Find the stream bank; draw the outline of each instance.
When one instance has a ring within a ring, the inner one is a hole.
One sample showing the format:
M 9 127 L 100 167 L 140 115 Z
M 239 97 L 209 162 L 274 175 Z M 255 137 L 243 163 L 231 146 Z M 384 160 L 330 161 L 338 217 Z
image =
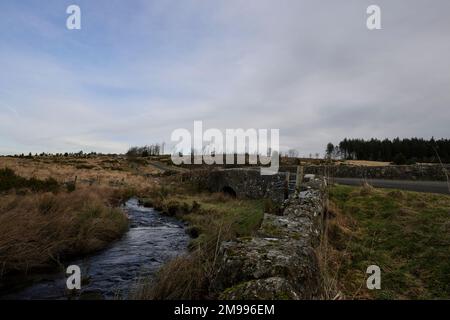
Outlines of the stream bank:
M 130 199 L 124 204 L 124 209 L 130 220 L 130 227 L 128 232 L 119 240 L 111 244 L 108 248 L 88 257 L 67 263 L 66 265 L 77 265 L 81 267 L 82 281 L 81 289 L 76 297 L 103 299 L 128 298 L 130 291 L 137 282 L 140 277 L 152 277 L 160 267 L 169 260 L 186 252 L 189 240 L 189 236 L 185 232 L 185 224 L 173 218 L 163 215 L 151 208 L 140 206 L 137 199 Z M 21 290 L 4 295 L 1 299 L 69 299 L 70 295 L 66 288 L 66 276 L 64 272 L 45 275 L 37 275 L 33 284 Z

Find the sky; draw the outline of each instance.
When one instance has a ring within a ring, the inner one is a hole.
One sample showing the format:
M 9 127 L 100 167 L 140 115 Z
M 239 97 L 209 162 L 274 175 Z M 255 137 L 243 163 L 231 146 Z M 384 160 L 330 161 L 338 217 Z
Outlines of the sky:
M 279 129 L 281 150 L 297 149 L 301 155 L 323 153 L 327 142 L 337 143 L 344 138 L 391 138 L 398 137 L 450 138 L 450 2 L 446 0 L 307 0 L 120 0 L 1 0 L 0 5 L 0 154 L 89 151 L 122 153 L 132 146 L 166 141 L 167 151 L 175 144 L 170 141 L 171 132 L 179 128 L 193 129 L 194 120 L 202 120 L 204 128 Z M 81 30 L 68 30 L 66 8 L 74 3 L 81 8 Z M 381 8 L 381 30 L 367 30 L 367 6 L 375 4 Z

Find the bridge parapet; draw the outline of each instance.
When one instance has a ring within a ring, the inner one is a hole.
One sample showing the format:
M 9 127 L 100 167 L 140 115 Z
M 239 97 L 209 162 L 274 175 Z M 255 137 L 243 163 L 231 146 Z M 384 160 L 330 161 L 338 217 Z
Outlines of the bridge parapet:
M 278 215 L 266 213 L 260 228 L 254 237 L 239 238 L 234 241 L 224 242 L 221 247 L 222 259 L 214 284 L 215 290 L 221 293 L 220 298 L 227 299 L 313 299 L 320 298 L 322 294 L 321 285 L 321 275 L 316 252 L 322 234 L 326 200 L 326 179 L 318 177 L 309 177 L 310 181 L 304 183 L 305 192 L 293 193 L 283 203 L 284 210 Z
M 233 195 L 239 198 L 246 198 L 257 199 L 264 198 L 271 199 L 277 203 L 282 203 L 290 195 L 294 193 L 296 186 L 296 175 L 288 172 L 282 172 L 272 175 L 261 175 L 259 169 L 239 168 L 231 169 L 218 169 L 210 171 L 194 172 L 190 174 L 189 179 L 199 184 L 212 192 L 225 192 Z M 303 177 L 302 181 L 307 182 L 314 179 L 315 175 L 308 174 Z M 300 189 L 306 190 L 308 186 L 304 184 Z
M 269 198 L 275 201 L 280 202 L 284 200 L 285 196 L 285 191 L 284 187 L 286 179 L 286 173 L 281 173 L 273 175 L 261 175 L 259 170 L 247 169 L 224 169 L 211 172 L 208 178 L 207 185 L 208 189 L 214 192 L 220 192 L 231 189 L 234 191 L 237 197 L 258 198 Z

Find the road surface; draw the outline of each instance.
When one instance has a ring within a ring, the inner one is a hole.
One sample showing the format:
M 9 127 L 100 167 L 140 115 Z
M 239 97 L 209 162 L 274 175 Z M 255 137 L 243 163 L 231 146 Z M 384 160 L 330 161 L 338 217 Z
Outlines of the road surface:
M 401 180 L 374 179 L 347 178 L 333 178 L 334 182 L 339 184 L 348 185 L 361 185 L 365 180 L 371 185 L 375 187 L 384 188 L 389 188 L 405 190 L 411 191 L 424 192 L 446 194 L 450 194 L 447 182 L 445 181 L 423 181 Z

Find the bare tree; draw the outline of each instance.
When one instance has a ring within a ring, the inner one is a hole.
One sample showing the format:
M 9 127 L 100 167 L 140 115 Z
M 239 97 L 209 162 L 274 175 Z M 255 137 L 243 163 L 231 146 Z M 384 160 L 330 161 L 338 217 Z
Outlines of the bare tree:
M 295 149 L 289 149 L 287 155 L 289 156 L 287 157 L 294 158 L 298 158 L 299 154 L 297 150 Z

